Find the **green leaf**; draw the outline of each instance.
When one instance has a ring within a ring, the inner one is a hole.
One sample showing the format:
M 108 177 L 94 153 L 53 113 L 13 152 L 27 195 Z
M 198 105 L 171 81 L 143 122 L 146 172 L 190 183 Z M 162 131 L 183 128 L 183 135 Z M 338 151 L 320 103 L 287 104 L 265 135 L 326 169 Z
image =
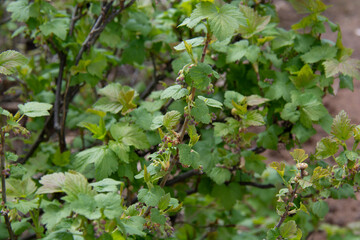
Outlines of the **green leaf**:
M 344 152 L 340 153 L 338 157 L 335 158 L 336 163 L 341 167 L 342 167 L 348 163 L 348 160 Z
M 125 115 L 131 111 L 132 109 L 136 108 L 136 104 L 132 103 L 135 96 L 135 91 L 127 86 L 122 86 L 117 83 L 112 83 L 99 90 L 99 93 L 104 96 L 97 101 L 94 105 L 95 109 L 116 114 L 121 111 L 122 114 Z
M 39 206 L 39 201 L 38 199 L 34 199 L 32 200 L 21 200 L 17 202 L 9 202 L 8 201 L 7 206 L 11 209 L 15 208 L 16 209 L 22 213 L 24 214 L 28 214 L 30 210 L 37 209 Z
M 339 61 L 335 59 L 328 60 L 323 63 L 325 70 L 326 77 L 332 77 L 339 73 L 349 76 L 353 78 L 360 79 L 360 73 L 359 75 L 360 65 L 360 60 L 349 58 L 344 57 Z
M 227 169 L 219 167 L 214 167 L 208 174 L 208 175 L 216 184 L 220 185 L 231 179 L 231 172 Z
M 230 109 L 234 107 L 232 103 L 234 101 L 236 103 L 240 103 L 246 98 L 243 95 L 237 92 L 233 91 L 226 91 L 224 97 L 225 97 L 224 104 L 227 108 L 231 108 Z
M 205 102 L 206 105 L 210 107 L 218 108 L 222 109 L 223 104 L 220 102 L 214 99 L 210 98 L 206 98 L 202 96 L 198 96 L 199 99 Z
M 101 213 L 99 209 L 97 209 L 96 201 L 95 200 L 93 196 L 90 196 L 86 194 L 79 194 L 77 199 L 73 201 L 70 203 L 70 207 L 72 211 L 85 217 L 90 220 L 94 220 L 99 218 L 101 217 Z
M 307 155 L 303 149 L 294 149 L 294 151 L 290 153 L 290 154 L 297 163 L 300 163 L 304 161 L 308 158 L 308 153 Z
M 56 166 L 60 166 L 62 167 L 68 165 L 70 162 L 70 158 L 71 152 L 69 150 L 61 153 L 59 148 L 58 148 L 55 153 L 53 158 L 52 161 Z
M 210 65 L 203 63 L 200 62 L 195 66 L 190 69 L 188 74 L 186 76 L 187 80 L 189 76 L 191 82 L 192 82 L 194 87 L 200 90 L 205 90 L 208 86 L 210 84 L 210 80 L 209 73 L 210 75 L 213 71 Z
M 294 84 L 298 89 L 304 88 L 308 88 L 313 86 L 317 83 L 314 80 L 316 76 L 316 74 L 314 74 L 311 68 L 308 64 L 305 64 L 297 74 L 297 76 L 296 77 L 292 76 L 290 78 Z
M 195 105 L 191 110 L 191 115 L 194 116 L 195 120 L 199 122 L 201 122 L 205 124 L 209 124 L 211 122 L 211 118 L 209 112 L 209 110 L 205 102 L 199 98 L 195 100 Z
M 12 50 L 8 50 L 3 52 L 0 54 L 0 74 L 9 75 L 14 73 L 17 67 L 27 64 L 28 61 L 26 57 L 20 53 L 16 51 Z
M 221 41 L 227 39 L 225 38 L 231 37 L 238 28 L 240 25 L 240 21 L 243 20 L 243 17 L 236 7 L 228 4 L 224 4 L 219 10 L 216 14 L 210 16 L 209 19 L 210 27 L 214 35 L 217 39 Z
M 244 20 L 243 18 L 239 27 L 239 31 L 241 34 L 243 38 L 250 38 L 257 33 L 258 33 L 265 29 L 266 25 L 270 22 L 271 18 L 271 16 L 262 16 L 258 14 L 257 13 L 253 8 L 244 5 L 240 5 L 240 10 L 243 15 L 245 18 Z
M 340 82 L 339 84 L 340 88 L 344 89 L 345 88 L 350 89 L 348 90 L 354 91 L 354 87 L 353 78 L 347 75 L 340 74 L 339 76 Z
M 186 43 L 191 45 L 192 48 L 205 44 L 204 43 L 205 38 L 203 37 L 197 37 L 195 38 L 194 38 L 186 40 Z M 175 50 L 180 51 L 181 51 L 186 49 L 184 41 L 174 47 Z
M 153 188 L 149 190 L 144 188 L 139 190 L 138 197 L 139 201 L 144 203 L 148 206 L 150 206 L 154 207 L 158 205 L 160 201 L 161 197 L 165 195 L 165 191 L 159 186 L 154 186 Z
M 118 190 L 118 186 L 122 184 L 124 182 L 113 180 L 115 179 L 108 178 L 106 178 L 102 180 L 94 183 L 90 183 L 89 185 L 93 187 L 97 192 L 117 192 Z
M 166 217 L 160 213 L 158 209 L 154 208 L 151 209 L 150 217 L 151 221 L 155 223 L 161 224 L 161 225 L 165 224 L 166 220 Z
M 317 143 L 315 156 L 316 156 L 317 159 L 325 159 L 336 154 L 339 148 L 338 143 L 334 140 L 333 139 L 328 137 L 329 138 L 322 138 L 320 142 Z
M 301 123 L 297 122 L 293 127 L 291 131 L 292 134 L 295 134 L 296 138 L 302 143 L 306 142 L 311 137 L 316 134 L 316 130 L 313 128 L 308 128 L 304 127 Z
M 191 147 L 185 144 L 181 144 L 177 146 L 179 150 L 179 157 L 180 163 L 187 165 L 191 165 L 193 168 L 197 168 L 199 166 L 200 158 L 200 154 L 195 151 L 191 149 Z
M 25 198 L 32 194 L 36 191 L 37 188 L 33 180 L 29 178 L 22 180 L 11 178 L 7 179 L 6 180 L 6 193 L 8 197 Z
M 158 207 L 160 210 L 164 210 L 169 206 L 171 197 L 170 194 L 171 193 L 169 193 L 165 194 L 165 195 L 161 197 L 159 202 Z
M 117 220 L 119 228 L 121 229 L 123 233 L 131 236 L 132 235 L 137 235 L 143 237 L 147 235 L 145 234 L 147 233 L 143 232 L 143 226 L 146 221 L 143 217 L 137 216 L 131 216 L 130 218 L 120 219 Z
M 8 13 L 9 12 L 12 12 L 11 17 L 12 20 L 16 20 L 19 22 L 25 22 L 29 19 L 30 15 L 30 9 L 31 5 L 28 2 L 28 0 L 20 0 L 16 1 L 10 2 L 7 8 Z
M 282 163 L 278 162 L 272 162 L 270 165 L 270 167 L 276 170 L 281 177 L 285 176 L 284 175 L 285 167 L 285 163 L 281 162 Z
M 188 89 L 184 88 L 180 85 L 174 85 L 167 88 L 163 91 L 161 95 L 161 99 L 174 98 L 172 99 L 177 100 L 189 94 L 189 93 Z
M 250 111 L 243 115 L 242 120 L 245 127 L 256 126 L 261 126 L 265 124 L 264 119 L 264 117 L 259 113 L 255 111 Z
M 280 226 L 280 233 L 283 238 L 291 238 L 295 236 L 297 232 L 297 226 L 294 220 L 291 220 L 285 223 Z
M 187 25 L 189 28 L 193 28 L 194 27 L 202 20 L 206 18 L 212 17 L 213 15 L 217 13 L 217 9 L 216 9 L 215 5 L 209 2 L 204 2 L 204 1 L 197 4 L 195 9 L 191 14 L 191 15 L 189 19 L 185 19 L 185 21 L 181 24 L 179 26 Z
M 345 199 L 350 197 L 355 199 L 354 189 L 352 185 L 345 183 L 347 184 L 345 184 L 338 188 L 337 189 L 333 188 L 330 189 L 331 193 L 331 197 L 333 197 L 335 199 Z
M 329 207 L 326 201 L 319 200 L 312 204 L 311 209 L 313 213 L 314 214 L 318 217 L 320 218 L 324 218 L 329 211 Z
M 311 178 L 311 182 L 317 181 L 322 178 L 330 175 L 330 172 L 326 169 L 325 169 L 320 166 L 316 167 L 313 171 L 312 177 Z
M 134 125 L 130 125 L 127 123 L 116 123 L 118 124 L 113 124 L 110 129 L 110 132 L 113 138 L 117 141 L 129 146 L 133 146 L 139 149 L 146 149 L 150 147 L 149 143 L 146 136 L 144 132 L 136 126 Z
M 318 62 L 322 60 L 326 60 L 331 59 L 335 57 L 337 52 L 337 48 L 335 46 L 331 46 L 328 44 L 323 44 L 325 45 L 317 46 L 316 46 L 310 49 L 310 51 L 302 55 L 301 58 L 305 63 L 314 63 Z
M 180 120 L 181 116 L 181 113 L 177 111 L 173 110 L 166 113 L 163 119 L 163 125 L 170 131 L 175 128 L 178 124 Z
M 258 59 L 259 55 L 261 51 L 261 50 L 258 46 L 254 45 L 252 45 L 248 47 L 245 54 L 246 58 L 252 63 L 256 63 L 256 62 Z
M 24 114 L 29 117 L 37 117 L 44 116 L 48 116 L 51 114 L 47 111 L 50 110 L 52 107 L 52 105 L 47 103 L 33 102 L 29 102 L 24 104 L 19 104 L 18 107 L 21 113 Z
M 354 125 L 350 123 L 351 121 L 348 116 L 346 112 L 342 110 L 334 119 L 333 123 L 331 127 L 331 134 L 336 137 L 340 140 L 345 141 L 352 137 L 355 126 L 356 125 Z
M 241 60 L 245 55 L 247 52 L 247 51 L 249 44 L 248 40 L 242 40 L 238 42 L 237 42 L 234 44 L 232 44 L 227 47 L 226 62 L 227 63 L 229 63 Z
M 67 18 L 55 18 L 39 26 L 40 29 L 42 33 L 46 36 L 48 36 L 53 33 L 54 35 L 58 37 L 62 40 L 65 40 L 67 35 L 67 31 L 69 30 L 69 19 Z
M 278 135 L 283 131 L 280 127 L 275 125 L 271 125 L 267 130 L 258 134 L 258 138 L 257 142 L 258 146 L 261 146 L 265 148 L 270 149 L 276 150 L 277 149 L 278 141 Z
M 98 194 L 95 196 L 95 200 L 98 207 L 98 208 L 102 209 L 103 212 L 106 217 L 110 219 L 115 219 L 116 217 L 120 217 L 123 213 L 122 201 L 119 195 L 116 190 L 116 192 L 112 192 L 105 194 Z
M 117 156 L 121 161 L 125 163 L 129 163 L 129 157 L 130 147 L 120 142 L 118 142 L 110 140 L 109 143 L 109 147 Z

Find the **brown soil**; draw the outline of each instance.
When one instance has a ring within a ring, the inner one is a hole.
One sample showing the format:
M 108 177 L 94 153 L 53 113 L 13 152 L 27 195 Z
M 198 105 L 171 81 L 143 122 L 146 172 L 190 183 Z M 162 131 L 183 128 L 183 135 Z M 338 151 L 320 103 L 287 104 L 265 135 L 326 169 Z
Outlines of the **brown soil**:
M 353 57 L 360 58 L 360 15 L 357 13 L 360 8 L 360 0 L 323 0 L 328 5 L 332 5 L 332 7 L 326 10 L 325 15 L 332 21 L 339 24 L 342 30 L 343 40 L 344 46 L 354 49 Z M 340 89 L 335 83 L 334 88 L 337 96 L 325 96 L 324 103 L 331 115 L 334 116 L 343 109 L 348 113 L 354 124 L 360 124 L 360 82 L 355 80 L 354 85 L 354 93 L 347 89 Z M 344 227 L 353 222 L 360 222 L 360 195 L 357 193 L 357 200 L 352 199 L 334 200 L 328 200 L 330 210 L 329 214 L 325 217 L 325 222 Z M 292 24 L 297 22 L 301 17 L 296 13 L 288 2 L 283 0 L 276 0 L 274 1 L 279 12 L 281 27 L 289 29 Z M 315 143 L 327 134 L 318 127 L 319 133 L 311 139 L 303 146 L 308 153 L 314 152 Z M 275 160 L 289 160 L 291 158 L 288 152 L 281 149 L 277 152 L 267 152 L 268 156 Z M 317 240 L 327 239 L 325 232 L 319 232 L 311 235 L 308 239 Z M 325 38 L 335 42 L 337 34 L 332 33 L 329 29 L 327 33 L 322 35 Z

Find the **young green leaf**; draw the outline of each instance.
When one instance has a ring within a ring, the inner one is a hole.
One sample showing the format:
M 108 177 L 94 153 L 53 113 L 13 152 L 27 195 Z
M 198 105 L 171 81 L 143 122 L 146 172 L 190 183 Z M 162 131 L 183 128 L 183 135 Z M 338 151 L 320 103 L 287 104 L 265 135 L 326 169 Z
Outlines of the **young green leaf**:
M 55 18 L 39 26 L 39 27 L 41 31 L 45 36 L 49 36 L 52 33 L 56 36 L 60 38 L 61 40 L 65 40 L 67 35 L 67 31 L 69 30 L 69 19 L 67 18 Z
M 320 142 L 317 143 L 315 156 L 316 156 L 317 159 L 325 159 L 336 154 L 339 148 L 338 144 L 334 139 L 330 138 L 322 138 Z
M 159 186 L 156 186 L 151 189 L 146 189 L 144 188 L 139 191 L 138 196 L 139 201 L 144 203 L 148 206 L 150 206 L 154 207 L 158 205 L 160 201 L 161 197 L 165 195 L 165 191 Z
M 14 73 L 17 67 L 21 66 L 27 63 L 28 62 L 27 58 L 20 53 L 16 51 L 12 50 L 8 50 L 1 53 L 0 54 L 0 74 L 9 75 Z
M 337 51 L 336 47 L 332 46 L 331 46 L 328 44 L 324 44 L 324 45 L 312 47 L 310 51 L 301 56 L 301 59 L 306 63 L 314 63 L 318 62 L 322 60 L 328 60 L 334 58 L 336 55 Z
M 50 110 L 52 107 L 52 105 L 47 103 L 33 102 L 29 102 L 24 104 L 19 104 L 18 107 L 21 113 L 24 114 L 29 117 L 36 117 L 47 116 L 51 114 L 47 111 Z
M 300 163 L 304 161 L 308 158 L 308 153 L 307 155 L 303 149 L 294 149 L 294 151 L 290 153 L 290 154 L 297 163 Z
M 176 127 L 176 126 L 179 122 L 181 117 L 181 113 L 177 111 L 173 110 L 166 113 L 163 119 L 163 125 L 170 131 Z
M 167 88 L 163 91 L 161 95 L 161 99 L 174 98 L 172 99 L 177 100 L 189 94 L 189 93 L 188 89 L 184 88 L 180 85 L 174 85 Z
M 206 124 L 210 123 L 211 119 L 210 115 L 209 114 L 209 110 L 205 102 L 199 98 L 195 100 L 195 105 L 191 110 L 191 115 L 194 116 L 195 120 L 203 123 Z
M 323 63 L 325 70 L 326 77 L 332 77 L 339 73 L 349 76 L 353 78 L 360 79 L 360 73 L 359 75 L 360 65 L 360 61 L 356 59 L 343 57 L 340 61 L 333 59 L 328 60 Z
M 350 121 L 350 120 L 346 112 L 342 110 L 334 119 L 333 123 L 331 127 L 331 134 L 336 137 L 340 140 L 345 141 L 352 137 L 354 128 L 355 128 L 355 125 L 351 124 Z
M 244 19 L 241 19 L 241 23 L 239 26 L 239 31 L 241 34 L 243 38 L 249 38 L 265 29 L 266 25 L 270 22 L 271 18 L 270 16 L 260 16 L 254 9 L 244 5 L 240 5 L 240 10 L 243 15 L 244 15 Z

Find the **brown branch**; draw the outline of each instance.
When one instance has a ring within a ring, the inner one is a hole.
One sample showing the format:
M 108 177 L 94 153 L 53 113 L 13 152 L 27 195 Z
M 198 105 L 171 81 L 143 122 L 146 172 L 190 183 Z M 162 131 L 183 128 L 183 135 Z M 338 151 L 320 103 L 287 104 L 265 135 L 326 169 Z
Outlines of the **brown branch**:
M 5 133 L 2 128 L 0 130 L 1 140 L 0 145 L 1 143 L 0 154 L 1 159 L 0 168 L 1 179 L 2 201 L 2 210 L 1 214 L 3 215 L 5 219 L 5 223 L 11 240 L 15 239 L 14 235 L 9 218 L 7 209 L 5 205 L 7 201 L 6 196 L 6 180 L 5 161 Z

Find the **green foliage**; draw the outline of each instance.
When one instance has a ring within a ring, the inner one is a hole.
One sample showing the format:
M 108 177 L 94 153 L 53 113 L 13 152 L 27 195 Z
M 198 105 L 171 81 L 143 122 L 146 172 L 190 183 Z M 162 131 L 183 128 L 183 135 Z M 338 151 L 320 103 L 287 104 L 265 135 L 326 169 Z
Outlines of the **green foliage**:
M 12 233 L 21 239 L 28 232 L 44 239 L 300 239 L 325 226 L 322 221 L 330 209 L 325 199 L 353 198 L 360 182 L 359 159 L 360 126 L 353 125 L 343 110 L 333 120 L 323 103 L 323 96 L 334 93 L 334 79 L 339 78 L 341 88 L 354 89 L 353 78 L 359 79 L 359 60 L 351 58 L 352 50 L 343 46 L 339 27 L 321 14 L 328 7 L 319 0 L 289 1 L 297 11 L 306 15 L 288 31 L 278 27 L 275 6 L 269 1 L 166 1 L 159 5 L 146 1 L 123 1 L 119 3 L 95 1 L 73 1 L 57 2 L 17 0 L 5 3 L 12 20 L 0 26 L 4 33 L 33 44 L 37 50 L 28 53 L 30 61 L 18 52 L 10 50 L 0 53 L 0 73 L 5 75 L 6 81 L 13 81 L 20 100 L 32 100 L 19 105 L 17 114 L 1 107 L 1 168 L 7 200 L 3 199 L 0 238 L 5 238 Z M 314 154 L 307 154 L 300 146 L 316 133 L 314 124 L 320 125 L 330 135 L 318 141 Z M 280 144 L 290 151 L 291 159 L 281 159 L 269 164 L 261 153 L 268 149 L 277 150 Z M 339 35 L 335 45 L 321 39 L 326 24 Z M 36 134 L 24 141 L 24 152 L 15 152 L 14 144 L 19 144 L 19 135 L 30 136 L 29 129 Z

